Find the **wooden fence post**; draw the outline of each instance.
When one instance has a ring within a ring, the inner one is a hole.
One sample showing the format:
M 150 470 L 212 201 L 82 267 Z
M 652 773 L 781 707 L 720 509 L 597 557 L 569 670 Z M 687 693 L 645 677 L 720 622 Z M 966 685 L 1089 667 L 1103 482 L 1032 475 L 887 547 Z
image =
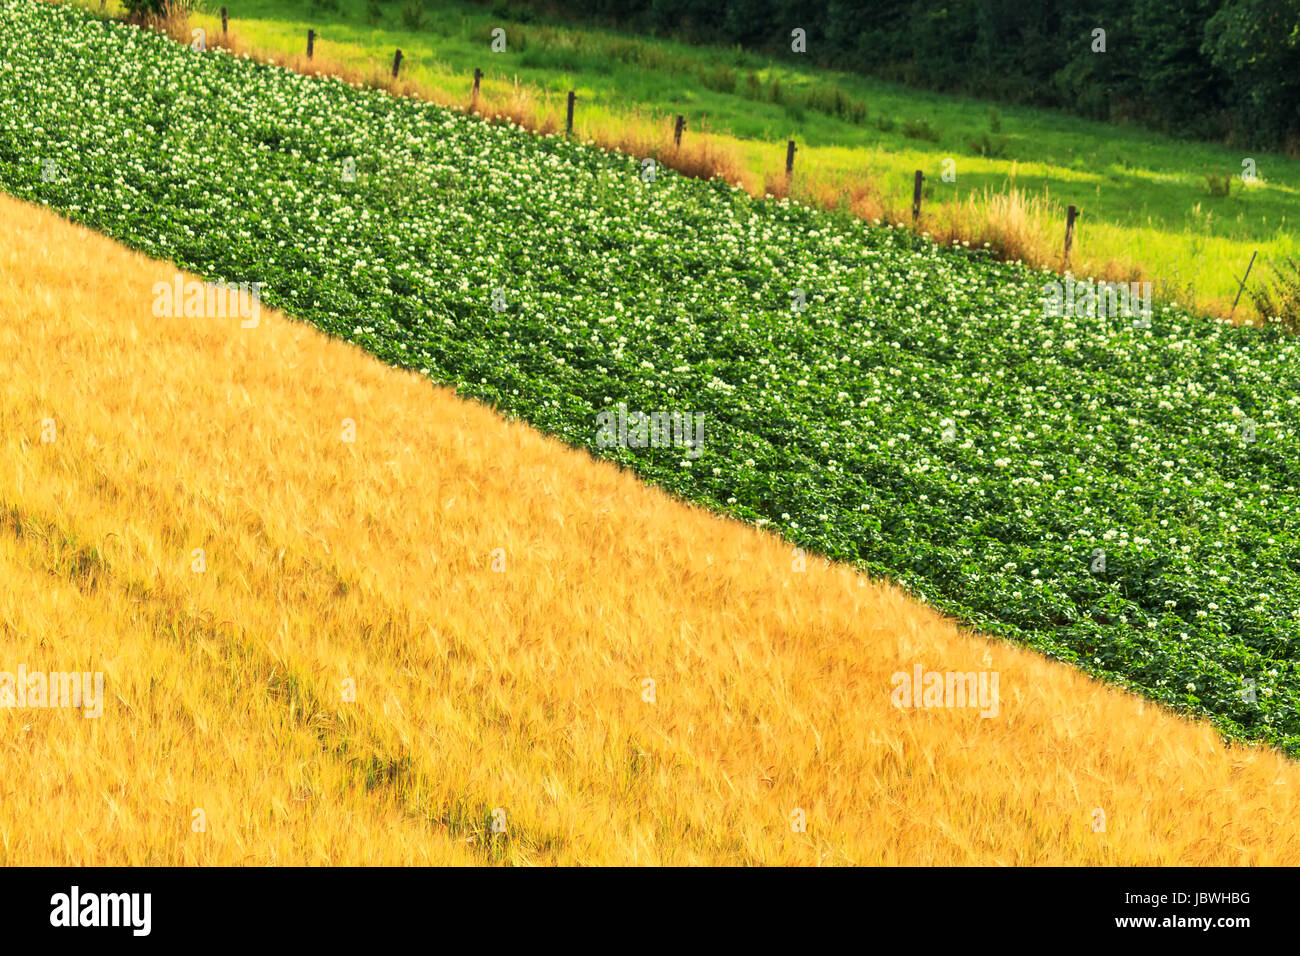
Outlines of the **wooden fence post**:
M 575 101 L 576 95 L 575 91 L 569 91 L 567 99 L 566 134 L 572 134 L 573 130 Z
M 788 180 L 792 176 L 796 146 L 795 141 L 790 140 L 787 145 L 786 168 L 786 176 Z
M 402 54 L 400 48 L 396 50 L 392 70 L 392 76 L 395 80 L 398 76 L 399 69 L 402 58 Z
M 915 170 L 912 215 L 914 226 L 919 220 L 922 198 L 922 187 L 924 176 L 922 170 Z
M 312 60 L 314 49 L 315 31 L 309 27 L 307 39 L 307 58 Z
M 1252 254 L 1252 256 L 1246 271 L 1241 280 L 1238 292 L 1231 311 L 1230 312 L 1230 319 L 1235 311 L 1250 272 L 1257 255 L 1257 249 Z
M 674 125 L 674 138 L 675 148 L 680 148 L 682 135 L 685 124 L 685 117 L 679 113 L 676 117 Z
M 224 39 L 228 31 L 227 14 L 227 8 L 223 6 L 221 9 L 222 31 L 223 37 Z
M 1067 270 L 1069 269 L 1073 230 L 1075 221 L 1079 214 L 1076 205 L 1069 205 L 1067 211 L 1067 218 L 1064 249 L 1063 269 Z

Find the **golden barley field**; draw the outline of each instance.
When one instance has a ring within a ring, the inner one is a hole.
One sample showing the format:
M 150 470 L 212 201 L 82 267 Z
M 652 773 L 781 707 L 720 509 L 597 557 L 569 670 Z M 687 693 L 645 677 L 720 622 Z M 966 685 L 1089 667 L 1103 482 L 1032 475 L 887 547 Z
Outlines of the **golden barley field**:
M 44 211 L 3 197 L 0 204 L 0 514 L 0 669 L 103 671 L 106 703 L 99 719 L 65 708 L 0 708 L 0 864 L 1271 864 L 1300 862 L 1300 768 L 1268 750 L 1225 747 L 1207 726 L 1187 722 L 1031 653 L 969 634 L 893 588 L 810 557 L 805 571 L 780 539 L 684 505 L 622 472 L 266 309 L 254 329 L 236 319 L 154 318 L 152 287 L 176 272 Z M 999 673 L 1000 710 L 987 720 L 973 708 L 895 708 L 891 674 L 923 668 Z

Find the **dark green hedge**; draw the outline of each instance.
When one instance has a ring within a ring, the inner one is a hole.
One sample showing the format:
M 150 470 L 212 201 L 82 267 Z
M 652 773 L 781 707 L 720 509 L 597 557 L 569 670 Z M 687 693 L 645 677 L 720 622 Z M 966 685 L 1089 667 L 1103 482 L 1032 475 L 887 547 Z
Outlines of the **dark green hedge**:
M 809 58 L 819 65 L 839 67 L 916 86 L 1065 109 L 1092 118 L 1113 121 L 1132 120 L 1180 135 L 1230 141 L 1246 146 L 1276 148 L 1300 142 L 1300 0 L 1102 0 L 1084 5 L 1060 0 L 632 0 L 513 0 L 513 7 L 526 6 L 662 36 L 672 35 L 693 41 L 742 45 L 747 48 L 790 57 L 790 30 L 799 26 L 807 32 Z M 1106 53 L 1093 53 L 1093 29 L 1106 30 Z

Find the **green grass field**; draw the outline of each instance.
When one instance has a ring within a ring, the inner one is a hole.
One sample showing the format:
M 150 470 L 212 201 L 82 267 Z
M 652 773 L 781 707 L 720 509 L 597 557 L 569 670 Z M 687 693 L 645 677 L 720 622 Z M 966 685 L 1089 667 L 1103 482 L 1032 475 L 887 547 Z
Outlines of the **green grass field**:
M 1267 275 L 1271 264 L 1298 252 L 1296 223 L 1300 221 L 1300 159 L 1177 140 L 1138 128 L 1113 127 L 1049 111 L 1000 106 L 985 101 L 918 91 L 850 74 L 808 68 L 801 70 L 735 49 L 705 48 L 568 26 L 510 21 L 477 4 L 431 0 L 425 1 L 416 26 L 416 4 L 359 0 L 227 0 L 232 28 L 246 45 L 283 55 L 304 53 L 307 27 L 317 29 L 316 55 L 352 65 L 388 65 L 397 46 L 404 54 L 403 76 L 419 84 L 455 96 L 467 96 L 474 67 L 484 69 L 484 93 L 502 93 L 516 83 L 547 93 L 557 115 L 569 88 L 579 93 L 578 132 L 587 124 L 618 122 L 633 113 L 667 124 L 676 112 L 687 116 L 688 132 L 705 128 L 721 134 L 758 182 L 781 171 L 788 137 L 800 144 L 795 178 L 834 184 L 872 179 L 888 209 L 896 213 L 909 205 L 912 174 L 918 168 L 927 173 L 926 206 L 1016 188 L 1046 201 L 1040 225 L 1056 255 L 1064 205 L 1075 204 L 1084 212 L 1076 233 L 1075 271 L 1104 273 L 1108 264 L 1135 264 L 1165 296 L 1223 312 L 1254 249 L 1261 251 L 1252 280 Z M 218 2 L 203 0 L 191 24 L 219 31 Z M 1240 177 L 1246 157 L 1255 161 L 1259 182 L 1249 188 Z M 1206 174 L 1228 178 L 1230 194 L 1213 196 Z M 492 30 L 505 29 L 506 50 L 492 52 Z M 956 182 L 942 180 L 944 159 L 955 160 Z M 1249 313 L 1248 295 L 1238 313 Z

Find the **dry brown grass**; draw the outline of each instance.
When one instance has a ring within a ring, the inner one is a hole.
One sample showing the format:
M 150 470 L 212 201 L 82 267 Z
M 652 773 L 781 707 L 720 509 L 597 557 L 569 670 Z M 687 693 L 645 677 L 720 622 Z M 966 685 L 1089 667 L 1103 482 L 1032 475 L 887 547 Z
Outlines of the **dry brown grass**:
M 64 710 L 0 710 L 0 864 L 536 863 L 653 864 L 1300 864 L 1300 768 L 1268 750 L 1224 746 L 1206 724 L 1188 722 L 1021 648 L 972 636 L 895 589 L 815 558 L 800 572 L 786 542 L 682 504 L 607 465 L 268 310 L 251 330 L 235 319 L 153 318 L 153 285 L 175 272 L 38 208 L 0 198 L 0 492 L 0 669 L 103 670 L 108 704 L 99 720 Z M 890 705 L 891 675 L 912 668 L 1000 673 L 1000 713 L 989 720 L 966 708 L 903 710 Z M 507 833 L 490 831 L 495 808 L 504 810 Z M 194 548 L 206 549 L 206 572 L 193 572 Z M 344 419 L 356 422 L 356 442 L 342 441 Z M 791 828 L 794 810 L 806 812 L 806 833 Z M 355 680 L 356 702 L 344 701 L 342 681 Z M 41 441 L 44 420 L 54 421 L 55 441 Z
M 783 199 L 790 198 L 790 192 L 793 184 L 791 176 L 786 175 L 784 171 L 772 174 L 768 174 L 764 178 L 763 189 L 764 195 L 777 199 Z
M 127 22 L 148 30 L 167 35 L 176 41 L 187 45 L 191 43 L 193 38 L 189 26 L 189 10 L 187 4 L 178 0 L 169 0 L 164 6 L 164 12 L 160 14 L 143 13 L 133 14 L 124 14 L 124 18 Z
M 1043 197 L 1031 196 L 1013 187 L 1005 192 L 984 192 L 978 196 L 969 195 L 962 201 L 938 205 L 922 216 L 920 227 L 945 244 L 960 242 L 977 248 L 987 245 L 994 256 L 1005 261 L 1019 260 L 1033 267 L 1064 271 L 1064 248 L 1060 211 Z M 1086 227 L 1080 222 L 1076 227 L 1076 242 L 1072 252 L 1070 266 L 1072 271 L 1106 281 L 1122 282 L 1146 280 L 1150 278 L 1139 265 L 1129 260 L 1111 259 L 1104 260 L 1088 259 L 1080 251 L 1077 233 Z
M 678 146 L 675 142 L 670 118 L 649 116 L 634 112 L 618 120 L 590 123 L 583 132 L 597 146 L 640 158 L 654 158 L 656 162 L 690 177 L 706 180 L 718 178 L 743 187 L 749 187 L 749 175 L 742 171 L 738 158 L 705 129 L 692 130 Z
M 778 199 L 788 198 L 807 204 L 845 212 L 862 219 L 895 222 L 899 215 L 881 194 L 877 181 L 868 177 L 852 177 L 821 175 L 809 175 L 797 170 L 793 177 L 788 177 L 782 169 L 764 178 L 764 193 Z
M 1006 260 L 1019 260 L 1031 265 L 1061 269 L 1063 250 L 1058 228 L 1050 230 L 1045 227 L 1053 218 L 1044 201 L 1036 197 L 1029 197 L 1019 190 L 1013 189 L 1005 193 L 985 193 L 978 198 L 969 195 L 963 202 L 942 205 L 925 220 L 930 232 L 942 243 L 968 242 L 973 246 L 983 246 L 986 242 L 996 257 Z
M 491 122 L 508 122 L 533 131 L 541 135 L 551 135 L 562 129 L 564 121 L 547 97 L 537 95 L 529 88 L 516 83 L 503 95 L 499 94 L 495 96 L 482 91 L 476 96 L 471 96 L 468 105 L 463 107 L 469 113 L 480 116 Z M 446 104 L 456 106 L 461 104 Z

